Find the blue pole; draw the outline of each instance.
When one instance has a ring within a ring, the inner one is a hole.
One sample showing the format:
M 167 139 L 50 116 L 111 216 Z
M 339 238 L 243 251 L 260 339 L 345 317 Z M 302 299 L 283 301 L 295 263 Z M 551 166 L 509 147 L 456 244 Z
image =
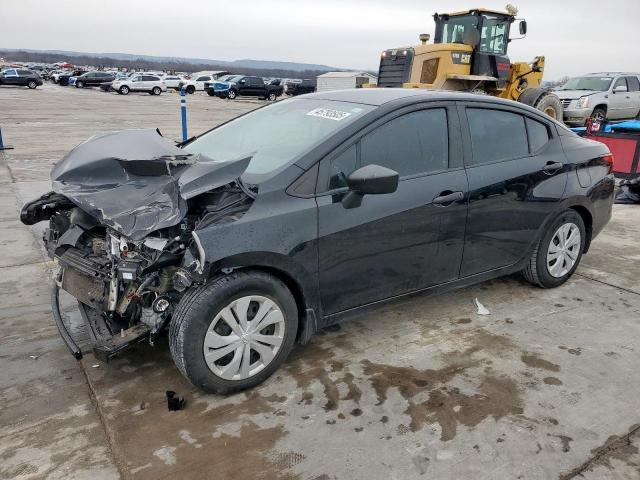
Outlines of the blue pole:
M 6 145 L 4 145 L 2 136 L 1 127 L 0 130 L 0 151 L 10 149 L 14 148 L 13 147 Z
M 180 90 L 180 98 L 181 112 L 182 134 L 182 140 L 183 142 L 187 140 L 187 132 L 186 99 L 186 94 L 184 86 Z

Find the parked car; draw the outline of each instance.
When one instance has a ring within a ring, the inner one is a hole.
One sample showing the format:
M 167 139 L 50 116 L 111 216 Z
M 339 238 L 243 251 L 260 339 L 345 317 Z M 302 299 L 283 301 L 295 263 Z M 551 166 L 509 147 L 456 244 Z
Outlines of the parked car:
M 187 80 L 183 77 L 176 75 L 167 75 L 163 80 L 167 88 L 178 90 L 184 85 Z
M 163 81 L 158 76 L 143 74 L 136 74 L 126 78 L 117 80 L 112 83 L 111 88 L 120 94 L 125 95 L 132 91 L 146 92 L 152 95 L 159 95 L 163 92 L 167 92 L 167 88 Z
M 560 286 L 571 277 L 594 238 L 610 220 L 613 198 L 612 156 L 604 144 L 583 139 L 539 111 L 516 102 L 472 94 L 404 89 L 357 89 L 312 94 L 268 105 L 221 125 L 180 146 L 149 129 L 100 134 L 76 147 L 51 170 L 53 191 L 23 206 L 20 219 L 26 224 L 50 221 L 44 236 L 46 249 L 62 268 L 52 295 L 54 317 L 70 350 L 81 356 L 60 317 L 57 285 L 78 299 L 82 317 L 96 334 L 96 354 L 107 358 L 167 327 L 171 354 L 179 370 L 196 386 L 207 391 L 225 393 L 254 386 L 265 380 L 284 362 L 296 342 L 307 343 L 314 332 L 382 302 L 411 294 L 443 291 L 518 272 L 542 289 Z
M 220 77 L 219 79 L 204 83 L 204 89 L 206 93 L 210 96 L 215 96 L 215 90 L 217 84 L 219 90 L 228 90 L 229 86 L 229 83 L 234 81 L 234 79 L 238 79 L 244 77 L 241 75 L 230 74 Z
M 564 112 L 564 122 L 569 125 L 576 126 L 584 125 L 588 117 L 598 121 L 607 120 L 633 119 L 640 115 L 640 75 L 636 73 L 593 73 L 585 76 L 573 78 L 555 92 L 562 101 Z
M 57 83 L 61 86 L 68 86 L 69 84 L 69 79 L 72 77 L 77 77 L 82 75 L 87 72 L 85 71 L 87 70 L 77 69 L 76 70 L 68 71 L 57 76 Z
M 232 100 L 239 96 L 249 96 L 258 97 L 274 101 L 283 94 L 284 88 L 280 85 L 266 85 L 261 77 L 243 76 L 237 76 L 226 82 L 214 82 L 213 86 L 209 86 L 207 92 L 210 96 L 212 94 L 221 98 L 227 98 Z
M 51 72 L 49 76 L 49 80 L 54 83 L 58 83 L 59 77 L 59 76 L 64 74 L 68 72 L 64 70 L 55 70 Z
M 115 80 L 115 75 L 113 72 L 95 71 L 93 72 L 88 72 L 76 78 L 75 83 L 75 87 L 80 88 L 98 86 L 102 83 L 107 82 L 111 82 Z
M 305 79 L 300 82 L 290 82 L 286 83 L 285 88 L 285 93 L 289 96 L 295 96 L 308 93 L 312 93 L 316 91 L 316 85 L 315 81 L 309 79 Z
M 205 84 L 213 81 L 216 79 L 211 75 L 206 74 L 204 75 L 198 75 L 194 76 L 190 79 L 183 81 L 183 85 L 185 89 L 186 93 L 192 94 L 198 91 L 204 91 Z
M 35 72 L 28 69 L 22 69 L 10 68 L 0 72 L 0 85 L 26 86 L 31 89 L 33 89 L 43 84 L 41 77 Z

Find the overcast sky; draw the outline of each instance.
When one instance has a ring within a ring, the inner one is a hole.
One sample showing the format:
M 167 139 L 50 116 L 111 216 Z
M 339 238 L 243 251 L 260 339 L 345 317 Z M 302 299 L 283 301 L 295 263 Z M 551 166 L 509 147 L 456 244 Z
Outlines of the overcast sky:
M 111 52 L 208 58 L 222 60 L 249 59 L 288 61 L 377 70 L 380 53 L 383 49 L 416 44 L 419 33 L 434 33 L 432 14 L 480 6 L 503 9 L 506 1 L 484 0 L 249 0 L 239 1 L 217 0 L 100 0 L 0 0 L 0 48 L 54 49 L 93 52 Z M 637 39 L 640 16 L 640 0 L 622 0 L 615 2 L 596 0 L 521 0 L 513 2 L 528 22 L 529 32 L 526 39 L 511 42 L 509 52 L 511 60 L 531 61 L 535 55 L 545 55 L 547 59 L 546 79 L 552 80 L 562 76 L 607 70 L 640 71 L 640 50 Z

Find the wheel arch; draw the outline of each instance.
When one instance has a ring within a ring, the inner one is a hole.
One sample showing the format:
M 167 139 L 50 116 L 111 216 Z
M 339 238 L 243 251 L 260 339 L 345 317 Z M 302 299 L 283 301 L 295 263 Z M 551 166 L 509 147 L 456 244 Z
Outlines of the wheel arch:
M 255 252 L 236 255 L 219 260 L 209 266 L 208 277 L 210 279 L 225 274 L 224 270 L 228 269 L 257 270 L 271 275 L 282 281 L 291 292 L 295 300 L 298 311 L 298 334 L 296 339 L 299 343 L 306 344 L 314 333 L 318 330 L 318 320 L 321 316 L 320 304 L 317 293 L 317 278 L 315 274 L 307 271 L 299 264 L 286 255 L 268 252 Z
M 585 243 L 583 253 L 587 253 L 589 249 L 592 238 L 593 232 L 593 216 L 589 209 L 582 205 L 573 205 L 568 208 L 575 211 L 580 215 L 584 223 L 586 235 Z

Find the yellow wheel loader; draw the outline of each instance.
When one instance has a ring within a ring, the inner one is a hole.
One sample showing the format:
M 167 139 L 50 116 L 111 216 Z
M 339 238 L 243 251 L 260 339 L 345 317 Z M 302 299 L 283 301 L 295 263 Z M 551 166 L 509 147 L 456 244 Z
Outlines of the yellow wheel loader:
M 433 15 L 436 25 L 434 44 L 428 44 L 429 34 L 420 35 L 421 45 L 390 49 L 383 52 L 381 57 L 377 87 L 393 87 L 459 90 L 481 93 L 522 102 L 544 112 L 559 121 L 563 121 L 562 103 L 557 95 L 540 87 L 543 76 L 545 56 L 536 57 L 531 64 L 523 62 L 511 63 L 507 55 L 508 44 L 513 40 L 526 37 L 527 27 L 526 21 L 516 19 L 517 9 L 509 4 L 504 12 L 485 9 L 475 9 L 459 12 Z M 520 37 L 510 39 L 510 28 L 518 20 Z

